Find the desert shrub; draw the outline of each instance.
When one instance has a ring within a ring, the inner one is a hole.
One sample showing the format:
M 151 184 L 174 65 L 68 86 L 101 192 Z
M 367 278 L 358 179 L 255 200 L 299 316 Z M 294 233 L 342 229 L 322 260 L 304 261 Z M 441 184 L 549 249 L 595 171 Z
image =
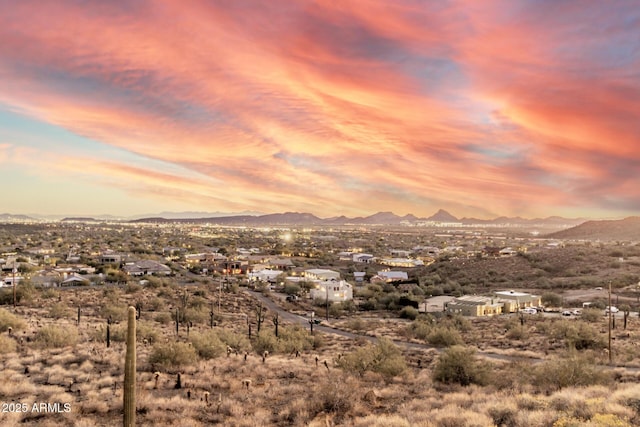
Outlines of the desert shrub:
M 142 341 L 146 340 L 150 345 L 158 341 L 160 337 L 160 332 L 156 328 L 152 327 L 149 323 L 141 321 L 136 322 L 136 335 L 137 341 Z
M 219 357 L 226 353 L 226 346 L 214 331 L 210 330 L 201 333 L 195 332 L 190 335 L 189 339 L 199 356 L 204 359 L 210 359 Z
M 470 321 L 461 315 L 457 314 L 453 315 L 447 315 L 440 323 L 440 325 L 447 326 L 455 329 L 461 332 L 466 332 L 471 329 L 471 325 Z
M 54 304 L 49 307 L 49 316 L 55 319 L 59 319 L 68 317 L 73 313 L 66 304 L 60 302 Z
M 56 325 L 47 325 L 38 330 L 34 338 L 35 346 L 39 348 L 58 348 L 77 345 L 78 339 L 78 334 L 75 328 Z
M 348 414 L 354 406 L 356 399 L 355 393 L 357 388 L 340 378 L 323 381 L 316 385 L 313 392 L 314 399 L 309 399 L 308 411 L 311 418 L 313 418 L 320 413 L 334 414 L 339 421 Z
M 507 403 L 501 403 L 489 408 L 488 413 L 491 417 L 496 426 L 500 427 L 502 426 L 511 427 L 516 425 L 516 421 L 517 417 L 518 409 L 515 405 Z
M 301 293 L 302 289 L 298 284 L 294 283 L 286 283 L 284 286 L 284 293 L 288 295 L 298 295 Z
M 472 384 L 476 384 L 483 385 L 487 383 L 488 376 L 486 368 L 476 360 L 474 349 L 457 345 L 449 348 L 440 356 L 435 366 L 433 374 L 434 380 L 446 384 L 459 384 L 465 386 Z
M 432 328 L 431 323 L 419 319 L 410 323 L 407 327 L 405 332 L 407 336 L 412 337 L 423 340 L 426 340 Z
M 565 340 L 568 346 L 577 350 L 590 349 L 600 349 L 605 347 L 605 343 L 604 338 L 600 336 L 598 331 L 593 328 L 595 327 L 583 322 L 562 321 L 554 323 L 553 333 L 554 337 Z
M 291 353 L 296 351 L 306 351 L 314 348 L 314 337 L 309 334 L 305 329 L 298 325 L 293 326 L 281 326 L 279 330 L 279 351 L 286 353 Z
M 128 294 L 133 294 L 138 292 L 142 290 L 142 286 L 140 284 L 133 282 L 127 282 L 127 283 L 124 288 L 124 292 Z
M 0 308 L 0 332 L 6 332 L 10 327 L 15 331 L 24 329 L 26 325 L 25 321 L 21 318 L 10 312 L 4 309 Z
M 356 373 L 362 376 L 367 371 L 379 373 L 388 378 L 401 374 L 406 368 L 406 362 L 399 348 L 394 345 L 392 341 L 386 338 L 379 338 L 376 344 L 370 344 L 345 355 L 337 361 L 337 365 L 346 371 Z
M 51 299 L 58 298 L 60 293 L 56 290 L 51 288 L 44 288 L 41 292 L 41 298 L 44 299 Z
M 364 321 L 362 319 L 358 318 L 352 318 L 346 322 L 345 327 L 352 330 L 357 331 L 365 331 L 366 329 L 366 325 Z
M 111 318 L 112 321 L 122 321 L 126 319 L 128 306 L 125 304 L 104 304 L 100 310 L 100 314 L 103 318 L 107 319 Z
M 547 361 L 533 367 L 533 385 L 546 392 L 553 391 L 568 387 L 575 386 L 605 385 L 610 383 L 612 378 L 610 374 L 599 367 L 584 356 L 572 353 L 561 359 Z
M 258 354 L 262 354 L 266 351 L 273 353 L 277 352 L 279 346 L 278 340 L 272 331 L 268 331 L 262 330 L 257 335 L 254 340 L 252 344 L 253 348 Z
M 507 330 L 506 337 L 512 340 L 526 340 L 529 336 L 528 330 L 522 327 L 514 327 Z
M 401 309 L 399 314 L 401 318 L 405 318 L 407 319 L 414 320 L 418 317 L 419 313 L 417 309 L 413 307 L 409 306 L 406 306 Z
M 168 367 L 174 367 L 187 366 L 195 363 L 198 358 L 196 351 L 191 345 L 181 342 L 170 342 L 168 343 L 159 343 L 154 345 L 149 356 L 148 362 L 152 364 L 156 364 Z
M 181 322 L 191 322 L 199 324 L 205 324 L 209 323 L 210 319 L 210 310 L 203 306 L 199 307 L 190 307 L 185 310 L 181 311 Z M 174 316 L 175 319 L 175 313 Z
M 113 342 L 124 342 L 126 339 L 127 329 L 127 325 L 123 323 L 124 324 L 114 324 L 110 325 L 110 340 Z M 106 327 L 103 328 L 104 333 L 102 336 L 103 340 L 106 340 Z
M 16 341 L 12 338 L 8 336 L 4 335 L 0 335 L 0 354 L 5 354 L 13 352 L 15 352 L 17 348 L 17 345 Z
M 551 292 L 544 292 L 541 297 L 541 301 L 544 306 L 556 307 L 560 307 L 562 304 L 562 297 L 558 294 Z
M 35 293 L 35 289 L 33 285 L 26 283 L 16 283 L 16 302 L 18 303 L 26 301 L 31 301 Z M 6 287 L 0 289 L 0 305 L 9 305 L 13 304 L 13 287 Z
M 150 344 L 152 344 L 158 341 L 160 337 L 160 332 L 147 323 L 138 321 L 136 324 L 136 341 L 141 342 L 145 340 Z M 126 340 L 127 328 L 127 323 L 122 323 L 120 324 L 112 324 L 110 327 L 110 340 L 114 342 L 123 342 Z M 93 333 L 92 338 L 98 342 L 102 342 L 106 341 L 106 326 L 102 325 Z
M 343 305 L 340 303 L 334 303 L 329 306 L 329 316 L 333 318 L 339 318 L 343 316 L 345 312 Z
M 325 346 L 326 343 L 324 335 L 320 333 L 316 332 L 315 332 L 313 336 L 313 344 L 312 349 L 317 350 Z
M 241 351 L 247 351 L 251 348 L 251 344 L 246 335 L 238 333 L 228 329 L 216 329 L 216 333 L 219 339 L 226 345 L 236 350 Z
M 599 322 L 602 318 L 602 311 L 598 309 L 592 308 L 587 308 L 583 310 L 581 315 L 581 319 L 588 322 L 593 323 Z
M 155 321 L 161 324 L 167 324 L 171 322 L 172 320 L 172 316 L 170 313 L 164 312 L 160 312 L 162 313 L 157 313 L 154 317 Z
M 463 342 L 462 338 L 458 330 L 454 329 L 450 327 L 442 326 L 437 326 L 431 330 L 427 337 L 426 341 L 430 344 L 439 347 L 450 347 L 450 346 L 462 344 Z

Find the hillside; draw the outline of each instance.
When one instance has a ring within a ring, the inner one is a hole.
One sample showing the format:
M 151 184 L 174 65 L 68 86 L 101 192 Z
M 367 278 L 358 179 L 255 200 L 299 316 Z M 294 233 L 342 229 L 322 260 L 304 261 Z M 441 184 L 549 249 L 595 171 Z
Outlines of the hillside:
M 604 241 L 640 241 L 640 217 L 629 217 L 621 220 L 611 220 L 589 221 L 574 227 L 547 235 L 546 237 L 562 239 L 597 240 Z

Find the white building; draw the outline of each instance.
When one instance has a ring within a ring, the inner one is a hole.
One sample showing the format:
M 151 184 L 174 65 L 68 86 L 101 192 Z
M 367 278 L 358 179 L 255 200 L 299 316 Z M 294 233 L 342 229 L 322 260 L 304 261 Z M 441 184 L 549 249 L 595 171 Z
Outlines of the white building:
M 309 280 L 318 280 L 323 281 L 336 280 L 340 280 L 340 274 L 339 272 L 327 269 L 306 269 L 305 272 L 305 278 Z
M 278 276 L 284 273 L 278 270 L 264 269 L 260 269 L 262 270 L 255 271 L 248 273 L 248 279 L 250 282 L 257 281 L 268 282 L 273 283 L 277 281 Z
M 385 281 L 387 282 L 408 280 L 408 276 L 407 272 L 401 271 L 379 271 L 376 276 L 372 277 L 372 281 L 376 280 L 376 279 Z
M 369 263 L 374 262 L 375 258 L 372 254 L 362 253 L 352 254 L 352 260 L 353 262 L 364 263 Z
M 315 289 L 310 289 L 310 297 L 313 299 L 327 299 L 332 302 L 341 302 L 351 300 L 353 299 L 353 289 L 351 284 L 343 280 L 331 280 L 327 281 L 315 282 Z
M 423 266 L 424 262 L 420 259 L 404 258 L 383 258 L 378 261 L 378 263 L 383 265 L 387 265 L 391 267 L 401 267 L 410 268 L 418 266 Z

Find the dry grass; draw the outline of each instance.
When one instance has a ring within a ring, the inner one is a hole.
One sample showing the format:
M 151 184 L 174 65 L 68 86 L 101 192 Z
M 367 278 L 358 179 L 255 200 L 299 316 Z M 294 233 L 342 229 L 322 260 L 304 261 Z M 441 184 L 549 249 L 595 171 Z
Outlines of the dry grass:
M 358 342 L 345 337 L 323 336 L 323 347 L 313 348 L 313 341 L 300 340 L 304 333 L 280 327 L 284 336 L 265 360 L 250 349 L 243 313 L 253 314 L 254 302 L 238 293 L 223 304 L 224 315 L 215 330 L 216 341 L 233 344 L 242 350 L 237 354 L 220 352 L 219 344 L 204 358 L 190 359 L 180 364 L 150 364 L 156 346 L 179 342 L 183 348 L 191 348 L 191 341 L 214 335 L 206 322 L 194 323 L 188 339 L 185 327 L 176 337 L 175 324 L 155 321 L 160 312 L 143 312 L 141 328 L 147 338 L 138 337 L 138 424 L 143 425 L 170 426 L 203 426 L 215 424 L 240 427 L 271 426 L 417 426 L 421 427 L 482 426 L 546 427 L 570 425 L 640 425 L 640 387 L 638 373 L 619 369 L 612 372 L 613 381 L 598 385 L 543 390 L 529 381 L 535 366 L 529 361 L 491 363 L 489 386 L 440 385 L 432 380 L 432 371 L 440 356 L 435 350 L 412 348 L 401 351 L 407 366 L 400 375 L 376 373 L 366 369 L 356 375 L 338 368 L 338 353 L 348 355 L 357 348 L 366 348 L 366 341 Z M 181 303 L 179 290 L 161 288 L 164 294 L 158 297 L 158 290 L 145 289 L 131 294 L 115 289 L 108 291 L 109 311 L 101 309 L 105 296 L 102 291 L 87 289 L 78 293 L 60 292 L 61 303 L 75 308 L 80 299 L 83 303 L 83 316 L 79 326 L 70 319 L 41 319 L 46 310 L 38 307 L 21 307 L 15 317 L 2 315 L 25 328 L 10 338 L 5 330 L 0 337 L 11 351 L 0 355 L 0 396 L 5 401 L 70 403 L 71 413 L 53 413 L 1 414 L 1 425 L 74 426 L 112 426 L 121 423 L 124 344 L 114 339 L 108 349 L 100 328 L 106 327 L 104 313 L 119 313 L 119 307 L 152 300 L 155 307 L 175 307 Z M 505 335 L 505 318 L 470 322 L 461 333 L 463 340 L 495 353 L 524 355 L 531 358 L 562 355 L 567 347 L 561 342 L 557 349 L 543 344 L 559 325 L 543 325 L 539 319 L 527 320 L 527 340 L 509 340 Z M 401 340 L 408 324 L 406 320 L 385 319 L 379 331 L 369 318 L 357 322 L 346 320 L 344 325 L 378 335 L 385 331 Z M 624 356 L 635 363 L 634 344 L 638 332 L 634 321 L 629 324 L 630 338 L 616 340 L 617 358 Z M 66 331 L 51 344 L 36 339 L 44 331 Z M 299 358 L 290 352 L 292 343 L 304 344 Z M 266 334 L 273 333 L 273 326 L 267 321 L 263 326 Z M 177 373 L 181 373 L 182 389 L 175 388 Z M 114 320 L 113 327 L 117 332 L 125 325 Z M 595 326 L 598 331 L 604 326 L 600 321 Z M 154 373 L 160 371 L 157 386 Z

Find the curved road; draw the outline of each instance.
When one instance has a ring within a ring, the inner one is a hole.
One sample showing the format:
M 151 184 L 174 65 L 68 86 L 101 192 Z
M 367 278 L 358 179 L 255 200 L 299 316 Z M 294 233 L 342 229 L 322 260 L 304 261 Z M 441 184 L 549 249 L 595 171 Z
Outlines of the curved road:
M 307 327 L 309 326 L 308 318 L 291 313 L 285 310 L 272 300 L 261 293 L 249 290 L 244 290 L 250 295 L 258 300 L 262 303 L 270 310 L 277 313 L 284 320 Z M 353 339 L 366 339 L 371 342 L 375 342 L 377 338 L 373 336 L 358 334 L 335 328 L 323 325 L 314 325 L 314 330 Z M 543 359 L 539 359 L 504 355 L 481 351 L 477 351 L 477 354 L 490 359 L 504 361 L 529 361 L 533 363 L 538 363 L 543 361 Z M 397 345 L 402 346 L 408 349 L 427 350 L 434 350 L 441 354 L 444 350 L 427 344 L 417 343 L 397 340 L 392 341 Z
M 270 310 L 277 313 L 284 320 L 307 327 L 309 326 L 308 318 L 291 313 L 285 310 L 272 300 L 261 293 L 249 290 L 244 291 L 265 305 Z M 527 361 L 534 364 L 543 362 L 547 359 L 514 356 L 498 354 L 484 351 L 477 351 L 477 354 L 488 359 L 503 361 Z M 376 337 L 358 334 L 335 328 L 321 325 L 314 325 L 314 329 L 326 333 L 353 339 L 363 338 L 372 342 L 376 342 Z M 395 344 L 409 349 L 426 350 L 434 350 L 442 354 L 443 349 L 424 344 L 396 340 L 392 340 Z M 640 368 L 635 367 L 600 365 L 602 368 L 615 369 L 622 369 L 636 373 L 640 372 Z

